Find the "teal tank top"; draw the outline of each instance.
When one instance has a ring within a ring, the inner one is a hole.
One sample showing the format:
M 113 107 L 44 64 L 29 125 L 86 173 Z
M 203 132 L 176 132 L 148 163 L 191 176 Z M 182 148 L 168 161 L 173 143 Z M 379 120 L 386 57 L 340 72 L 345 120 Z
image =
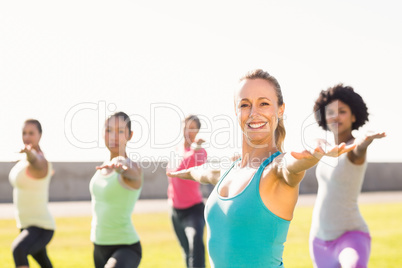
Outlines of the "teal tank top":
M 236 163 L 233 163 L 231 167 L 222 177 L 213 190 L 206 204 L 205 214 L 207 229 L 207 243 L 211 267 L 224 268 L 246 267 L 259 268 L 283 267 L 282 256 L 290 222 L 279 217 L 272 213 L 265 205 L 260 197 L 259 186 L 262 173 L 265 168 L 281 152 L 277 152 L 262 163 L 249 183 L 242 192 L 235 196 L 229 198 L 221 197 L 218 192 L 219 186 Z
M 141 189 L 133 189 L 125 185 L 120 174 L 114 171 L 107 175 L 102 175 L 98 169 L 90 182 L 90 189 L 92 206 L 91 241 L 98 245 L 112 245 L 133 244 L 139 241 L 139 237 L 132 223 L 131 216 L 136 202 L 140 195 Z

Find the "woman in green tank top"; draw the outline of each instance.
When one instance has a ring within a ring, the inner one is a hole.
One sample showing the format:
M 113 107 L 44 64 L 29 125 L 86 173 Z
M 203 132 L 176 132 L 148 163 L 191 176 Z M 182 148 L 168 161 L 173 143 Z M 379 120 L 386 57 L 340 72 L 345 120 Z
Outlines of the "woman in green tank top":
M 131 221 L 131 215 L 135 204 L 139 197 L 143 182 L 143 173 L 141 168 L 138 164 L 133 162 L 127 157 L 126 150 L 126 145 L 133 135 L 130 118 L 124 112 L 119 112 L 114 114 L 106 120 L 104 137 L 106 146 L 110 152 L 110 159 L 97 168 L 97 170 L 90 183 L 93 216 L 91 228 L 91 240 L 94 244 L 94 260 L 96 268 L 111 267 L 138 267 L 141 259 L 142 253 L 139 237 Z

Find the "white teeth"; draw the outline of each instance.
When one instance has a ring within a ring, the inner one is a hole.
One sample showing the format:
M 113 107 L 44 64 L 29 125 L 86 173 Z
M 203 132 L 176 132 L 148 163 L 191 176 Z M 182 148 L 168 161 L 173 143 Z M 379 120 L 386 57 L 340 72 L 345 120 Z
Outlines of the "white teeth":
M 258 123 L 254 124 L 250 123 L 249 126 L 249 127 L 254 128 L 258 128 L 266 124 L 267 123 Z

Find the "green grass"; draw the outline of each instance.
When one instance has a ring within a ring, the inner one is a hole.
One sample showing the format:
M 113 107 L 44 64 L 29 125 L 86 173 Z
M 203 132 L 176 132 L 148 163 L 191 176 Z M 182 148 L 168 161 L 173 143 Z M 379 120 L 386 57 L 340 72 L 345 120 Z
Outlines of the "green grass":
M 375 268 L 380 267 L 388 268 L 397 267 L 402 267 L 402 260 L 400 256 L 402 252 L 402 202 L 393 204 L 379 204 L 361 205 L 361 211 L 370 227 L 372 238 L 372 252 L 369 267 Z M 133 216 L 133 220 L 140 235 L 143 248 L 143 258 L 140 265 L 141 268 L 166 268 L 171 267 L 175 268 L 184 267 L 180 248 L 173 232 L 169 218 L 167 213 L 154 213 L 152 214 L 138 214 Z M 91 217 L 75 217 L 73 218 L 57 218 L 56 223 L 58 228 L 48 248 L 50 258 L 56 268 L 84 268 L 93 267 L 92 254 L 93 247 L 89 239 Z M 308 246 L 309 229 L 311 221 L 312 207 L 298 207 L 295 211 L 294 218 L 290 226 L 289 235 L 285 244 L 284 261 L 285 267 L 291 268 L 304 267 L 312 267 L 309 255 Z M 14 220 L 0 220 L 0 252 L 1 268 L 14 267 L 9 246 L 18 233 Z M 30 257 L 30 263 L 32 268 L 40 267 Z
M 401 256 L 402 252 L 402 203 L 395 203 L 393 204 L 366 204 L 360 206 L 361 212 L 366 221 L 369 226 L 370 232 L 372 238 L 371 253 L 369 264 L 369 268 L 398 268 L 402 267 L 402 260 Z M 284 261 L 285 267 L 296 268 L 312 267 L 309 254 L 308 243 L 312 212 L 312 207 L 298 207 L 295 211 L 294 218 L 290 226 L 287 241 L 285 244 Z

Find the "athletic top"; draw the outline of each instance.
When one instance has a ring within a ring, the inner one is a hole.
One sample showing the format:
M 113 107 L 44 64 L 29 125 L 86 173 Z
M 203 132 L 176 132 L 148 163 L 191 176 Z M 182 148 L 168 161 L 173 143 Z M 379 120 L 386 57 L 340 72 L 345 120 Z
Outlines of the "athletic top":
M 34 178 L 29 175 L 27 169 L 29 165 L 29 161 L 25 159 L 18 162 L 11 170 L 9 174 L 9 180 L 13 188 L 13 202 L 16 208 L 15 214 L 18 229 L 34 226 L 49 230 L 55 230 L 55 222 L 48 208 L 49 186 L 53 170 L 51 162 L 48 162 L 48 170 L 47 175 L 43 178 Z
M 194 181 L 181 179 L 176 177 L 168 177 L 169 184 L 167 193 L 168 195 L 168 201 L 170 205 L 177 209 L 185 209 L 195 205 L 199 203 L 203 202 L 203 199 L 199 183 Z M 177 168 L 173 167 L 169 167 L 169 171 L 173 172 L 201 165 L 205 163 L 207 159 L 207 152 L 202 148 L 195 150 L 192 148 L 185 148 L 184 153 L 180 162 Z M 171 162 L 170 165 L 174 165 Z
M 104 175 L 98 170 L 91 179 L 89 187 L 90 189 L 92 205 L 92 218 L 90 240 L 97 245 L 110 245 L 133 244 L 139 241 L 139 237 L 132 223 L 131 216 L 134 206 L 140 195 L 141 189 L 134 189 L 125 184 L 121 175 L 114 170 L 110 174 Z
M 263 162 L 249 183 L 242 192 L 233 197 L 227 198 L 221 197 L 218 191 L 219 187 L 236 162 L 231 167 L 221 178 L 209 197 L 206 205 L 205 214 L 208 234 L 207 239 L 211 267 L 224 268 L 247 267 L 260 268 L 283 267 L 282 256 L 290 222 L 281 218 L 274 214 L 266 207 L 261 198 L 259 190 L 260 179 L 264 169 L 280 153 L 278 152 Z
M 357 230 L 369 233 L 368 227 L 359 211 L 358 202 L 358 197 L 361 191 L 367 164 L 366 160 L 362 165 L 356 165 L 351 162 L 345 153 L 337 158 L 323 157 L 319 163 L 316 170 L 316 174 L 318 182 L 318 192 L 313 212 L 312 223 L 310 234 L 311 239 L 315 237 L 326 241 L 333 240 L 341 236 L 344 232 L 348 231 Z

